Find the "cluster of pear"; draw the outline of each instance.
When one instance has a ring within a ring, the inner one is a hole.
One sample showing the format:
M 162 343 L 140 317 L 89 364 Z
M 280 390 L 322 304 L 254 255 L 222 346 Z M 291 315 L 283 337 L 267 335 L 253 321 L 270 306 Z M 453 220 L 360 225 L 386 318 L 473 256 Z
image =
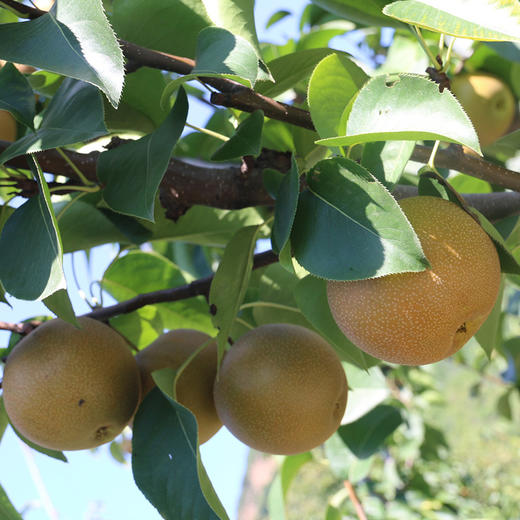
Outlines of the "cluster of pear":
M 303 327 L 287 324 L 267 324 L 252 330 L 240 337 L 227 352 L 217 376 L 217 344 L 207 335 L 198 331 L 186 329 L 174 330 L 164 334 L 137 355 L 137 362 L 143 372 L 143 388 L 145 393 L 153 387 L 152 371 L 166 368 L 177 369 L 204 344 L 207 344 L 190 362 L 179 376 L 176 388 L 176 399 L 193 412 L 198 424 L 199 440 L 201 444 L 213 436 L 223 424 L 239 439 L 249 446 L 268 453 L 289 454 L 306 451 L 319 445 L 332 435 L 339 425 L 345 411 L 348 390 L 346 376 L 338 356 L 326 341 L 314 332 Z
M 198 424 L 199 442 L 204 443 L 220 429 L 223 423 L 240 439 L 252 447 L 271 453 L 295 453 L 311 449 L 325 441 L 338 427 L 345 411 L 347 396 L 347 383 L 343 367 L 333 349 L 317 334 L 305 328 L 286 324 L 264 325 L 242 336 L 227 353 L 217 378 L 217 347 L 211 337 L 199 331 L 188 329 L 173 330 L 162 335 L 134 357 L 125 340 L 109 326 L 87 317 L 79 317 L 79 328 L 58 319 L 45 322 L 18 343 L 7 358 L 3 380 L 3 397 L 7 413 L 14 428 L 27 439 L 43 447 L 60 450 L 89 449 L 112 440 L 130 423 L 137 408 L 144 397 L 155 385 L 152 372 L 166 368 L 177 370 L 190 358 L 178 378 L 175 389 L 177 400 L 194 414 Z

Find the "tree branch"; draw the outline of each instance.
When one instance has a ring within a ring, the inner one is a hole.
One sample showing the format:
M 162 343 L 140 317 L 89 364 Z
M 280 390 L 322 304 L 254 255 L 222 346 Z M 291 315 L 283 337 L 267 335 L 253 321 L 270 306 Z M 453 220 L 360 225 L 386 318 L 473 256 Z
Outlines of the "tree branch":
M 115 316 L 128 313 L 136 310 L 147 305 L 160 303 L 177 301 L 201 295 L 208 297 L 214 274 L 203 278 L 199 279 L 183 286 L 141 294 L 129 300 L 124 301 L 114 305 L 97 309 L 85 315 L 86 316 L 103 321 Z M 253 255 L 253 269 L 264 267 L 278 261 L 278 256 L 271 250 Z
M 224 78 L 209 78 L 205 77 L 200 80 L 216 89 L 221 93 L 212 93 L 211 102 L 218 105 L 236 108 L 248 112 L 252 112 L 259 109 L 263 110 L 267 117 L 312 130 L 314 126 L 309 112 L 277 101 L 262 95 L 234 81 Z M 497 165 L 488 162 L 481 158 L 465 154 L 458 148 L 450 148 L 438 151 L 436 157 L 436 164 L 442 167 L 448 167 L 508 189 L 520 191 L 520 174 Z M 195 64 L 194 60 L 150 49 L 119 39 L 120 45 L 127 60 L 132 64 L 131 69 L 134 70 L 140 66 L 146 66 L 185 75 L 191 72 Z M 3 0 L 7 4 L 29 18 L 35 18 L 47 13 L 19 3 L 14 0 Z M 416 146 L 412 158 L 420 162 L 426 163 L 429 157 L 429 147 Z
M 43 322 L 36 320 L 27 322 L 19 323 L 11 323 L 0 321 L 0 330 L 4 330 L 8 331 L 22 335 L 26 335 L 29 333 Z

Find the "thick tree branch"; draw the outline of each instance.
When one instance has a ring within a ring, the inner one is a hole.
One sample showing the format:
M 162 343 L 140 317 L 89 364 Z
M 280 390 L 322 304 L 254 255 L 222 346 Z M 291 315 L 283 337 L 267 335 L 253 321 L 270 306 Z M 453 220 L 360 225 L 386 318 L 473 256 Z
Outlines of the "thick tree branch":
M 8 331 L 22 335 L 25 335 L 29 333 L 43 322 L 36 320 L 27 322 L 19 323 L 11 323 L 0 321 L 0 330 L 4 330 Z
M 283 172 L 290 168 L 290 155 L 265 149 L 260 156 L 254 160 L 252 169 L 248 166 L 251 160 L 241 166 L 231 166 L 220 168 L 198 166 L 176 159 L 171 160 L 159 189 L 161 204 L 170 218 L 176 219 L 192 205 L 204 205 L 224 209 L 235 209 L 273 204 L 273 200 L 263 186 L 262 173 L 264 168 L 271 167 Z M 467 202 L 493 221 L 510 216 L 520 214 L 520 192 L 498 192 L 485 194 L 469 194 L 463 195 Z M 68 163 L 54 149 L 35 154 L 44 171 L 64 176 L 79 181 Z M 66 150 L 67 155 L 89 180 L 98 182 L 96 169 L 99 152 L 84 154 Z M 397 186 L 392 194 L 398 199 L 418 193 L 415 188 L 407 186 Z M 26 158 L 21 156 L 10 160 L 7 165 L 18 168 L 27 168 Z M 37 185 L 28 178 L 23 188 L 29 193 L 29 184 L 33 183 L 36 194 Z M 420 153 L 429 157 L 429 148 L 419 147 Z M 0 152 L 6 148 L 10 143 L 6 141 L 0 141 Z M 506 175 L 519 175 L 506 169 Z
M 212 103 L 251 112 L 262 108 L 267 117 L 305 128 L 313 130 L 314 126 L 309 112 L 277 101 L 262 95 L 234 81 L 223 78 L 199 78 L 205 83 L 220 91 L 212 94 L 211 99 Z M 478 178 L 486 180 L 498 186 L 520 191 L 520 174 L 488 162 L 483 159 L 465 154 L 460 150 L 451 147 L 445 150 L 438 150 L 436 157 L 436 165 L 443 167 L 449 167 Z M 194 60 L 142 47 L 133 43 L 120 39 L 119 42 L 126 58 L 131 65 L 130 69 L 134 70 L 140 66 L 146 66 L 185 75 L 191 72 L 195 64 Z M 45 14 L 46 12 L 20 3 L 14 0 L 4 0 L 4 3 L 29 18 L 33 19 Z M 428 147 L 417 146 L 411 158 L 420 162 L 427 162 L 429 156 Z

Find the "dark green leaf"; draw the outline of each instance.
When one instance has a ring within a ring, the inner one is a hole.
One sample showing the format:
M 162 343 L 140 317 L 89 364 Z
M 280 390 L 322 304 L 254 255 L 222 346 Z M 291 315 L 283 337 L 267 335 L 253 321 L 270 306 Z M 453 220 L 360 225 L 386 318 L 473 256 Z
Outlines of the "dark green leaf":
M 347 425 L 341 426 L 338 430 L 339 435 L 352 452 L 359 458 L 367 458 L 378 451 L 386 438 L 398 428 L 402 424 L 403 420 L 400 411 L 392 406 L 384 405 L 380 405 L 373 409 L 368 413 L 356 421 Z
M 149 393 L 140 406 L 134 419 L 132 447 L 132 468 L 136 483 L 146 497 L 157 509 L 164 519 L 171 520 L 212 520 L 228 518 L 214 491 L 202 465 L 197 445 L 197 424 L 195 418 L 187 409 L 162 394 L 156 387 Z
M 41 125 L 35 132 L 30 132 L 7 148 L 0 156 L 0 163 L 3 163 L 14 157 L 30 152 L 34 152 L 71 144 L 90 139 L 106 134 L 107 132 L 103 122 L 103 107 L 101 95 L 97 88 L 89 84 L 67 78 L 63 82 L 55 95 L 50 102 L 44 113 Z
M 230 332 L 247 289 L 253 263 L 253 253 L 255 248 L 257 235 L 261 225 L 249 226 L 241 229 L 235 234 L 226 247 L 221 261 L 213 279 L 210 290 L 209 299 L 210 306 L 213 310 L 213 325 L 219 329 L 217 339 L 219 359 L 222 357 Z
M 7 110 L 19 121 L 32 129 L 35 113 L 35 100 L 34 93 L 29 83 L 24 75 L 19 72 L 13 64 L 9 63 L 0 69 L 0 109 Z
M 354 161 L 343 157 L 321 161 L 312 169 L 308 178 L 309 191 L 305 191 L 301 194 L 291 239 L 295 256 L 299 263 L 311 273 L 324 278 L 338 280 L 355 280 L 401 272 L 415 272 L 424 270 L 429 265 L 422 251 L 418 238 L 394 198 L 368 171 Z
M 331 345 L 336 351 L 340 358 L 364 369 L 366 369 L 370 366 L 379 362 L 359 349 L 341 332 L 333 318 L 328 305 L 326 290 L 326 281 L 312 276 L 307 276 L 301 280 L 294 290 L 294 295 L 298 306 L 304 315 L 316 329 Z
M 196 64 L 191 73 L 180 77 L 169 83 L 163 93 L 162 100 L 163 104 L 183 83 L 201 76 L 211 77 L 215 76 L 228 78 L 253 88 L 260 72 L 258 56 L 253 46 L 245 39 L 222 28 L 214 27 L 207 27 L 200 32 L 197 41 Z
M 280 188 L 282 181 L 286 176 L 279 171 L 271 168 L 265 168 L 262 173 L 263 177 L 263 185 L 266 190 L 273 199 L 276 199 L 276 196 Z
M 295 158 L 293 155 L 291 167 L 291 170 L 285 174 L 281 182 L 276 198 L 274 220 L 272 235 L 272 241 L 273 249 L 277 254 L 283 249 L 289 239 L 297 209 L 298 199 L 300 189 L 299 174 Z
M 264 119 L 264 114 L 262 110 L 256 110 L 243 121 L 242 121 L 228 141 L 224 142 L 212 155 L 211 160 L 218 161 L 224 161 L 243 156 L 252 156 L 256 157 L 260 154 L 261 148 L 261 142 Z
M 181 134 L 187 117 L 188 106 L 186 94 L 182 88 L 179 92 L 174 106 L 167 117 L 157 130 L 136 141 L 131 141 L 101 154 L 97 164 L 98 178 L 107 185 L 103 191 L 103 197 L 107 204 L 114 210 L 124 214 L 140 217 L 152 221 L 154 220 L 154 203 L 157 190 L 169 162 L 172 150 Z
M 493 241 L 497 249 L 500 261 L 501 269 L 502 273 L 520 274 L 520 265 L 516 260 L 509 248 L 500 234 L 487 218 L 475 209 L 471 207 L 471 213 L 476 216 L 481 225 Z
M 122 53 L 115 36 L 107 20 L 100 0 L 84 3 L 71 0 L 61 0 L 58 8 L 50 13 L 27 22 L 0 25 L 0 57 L 9 61 L 23 63 L 90 83 L 100 88 L 107 96 L 113 105 L 117 106 L 122 90 L 124 77 Z
M 10 501 L 2 486 L 0 484 L 0 517 L 4 520 L 23 520 L 22 517 L 16 510 Z
M 66 288 L 62 262 L 62 247 L 56 220 L 50 201 L 50 193 L 44 177 L 39 167 L 31 156 L 30 160 L 31 168 L 38 183 L 40 193 L 36 196 L 31 198 L 15 210 L 4 225 L 0 238 L 0 248 L 3 256 L 0 265 L 0 278 L 6 291 L 19 299 L 34 300 L 46 298 L 58 290 Z

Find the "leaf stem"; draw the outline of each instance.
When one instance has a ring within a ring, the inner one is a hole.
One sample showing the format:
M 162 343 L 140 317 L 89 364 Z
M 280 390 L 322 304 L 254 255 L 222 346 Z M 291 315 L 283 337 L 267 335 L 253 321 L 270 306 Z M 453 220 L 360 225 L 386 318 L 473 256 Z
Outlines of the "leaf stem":
M 276 308 L 281 310 L 285 310 L 297 313 L 302 312 L 297 308 L 285 305 L 272 302 L 258 301 L 257 302 L 247 303 L 240 306 L 240 311 L 247 308 L 260 307 L 267 307 Z
M 448 46 L 448 47 L 445 59 L 443 63 L 443 71 L 445 71 L 446 72 L 449 66 L 451 58 L 452 51 L 453 49 L 454 43 L 456 39 L 455 37 L 452 37 Z
M 427 164 L 428 167 L 435 171 L 435 164 L 434 166 L 435 159 L 440 143 L 440 141 L 435 141 L 430 157 Z
M 76 174 L 81 181 L 85 186 L 92 186 L 96 183 L 89 181 L 73 161 L 69 158 L 61 147 L 57 147 L 56 150 L 63 158 L 71 168 Z
M 413 27 L 418 40 L 421 46 L 437 70 L 440 70 L 440 66 L 436 58 L 431 51 L 423 37 L 418 26 L 414 25 Z
M 94 193 L 102 189 L 97 185 L 93 184 L 89 186 L 69 186 L 65 185 L 61 186 L 55 186 L 49 189 L 49 193 L 54 193 L 59 192 L 65 190 L 81 192 L 86 193 Z
M 230 138 L 221 134 L 208 129 L 199 127 L 186 122 L 185 125 L 186 126 L 193 129 L 197 131 L 208 135 L 216 138 L 222 141 L 227 142 Z

